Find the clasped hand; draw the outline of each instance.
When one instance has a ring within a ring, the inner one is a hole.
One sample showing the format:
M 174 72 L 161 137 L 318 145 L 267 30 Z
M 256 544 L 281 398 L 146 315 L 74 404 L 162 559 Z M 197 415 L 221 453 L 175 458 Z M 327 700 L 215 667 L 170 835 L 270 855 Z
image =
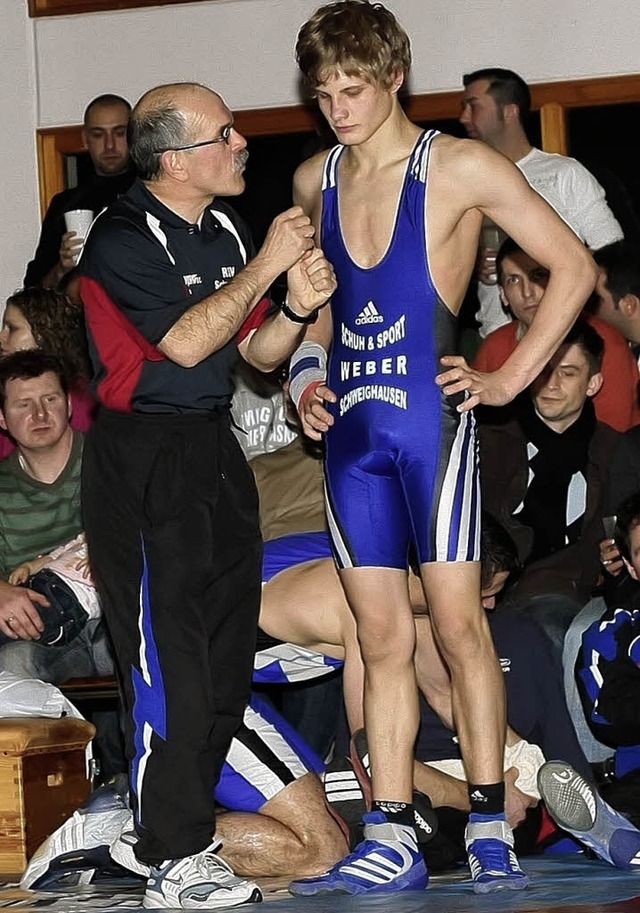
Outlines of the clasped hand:
M 289 305 L 296 313 L 307 315 L 326 304 L 336 288 L 337 284 L 334 271 L 332 266 L 319 248 L 314 248 L 306 253 L 288 270 L 287 277 L 289 300 Z

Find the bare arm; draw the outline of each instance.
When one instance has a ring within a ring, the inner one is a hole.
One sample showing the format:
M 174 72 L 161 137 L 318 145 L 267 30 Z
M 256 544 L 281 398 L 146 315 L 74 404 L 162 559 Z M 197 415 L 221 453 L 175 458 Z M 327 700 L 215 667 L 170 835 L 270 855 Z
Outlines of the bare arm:
M 57 287 L 68 272 L 74 268 L 76 264 L 76 259 L 82 247 L 83 239 L 77 236 L 76 232 L 72 231 L 67 231 L 62 235 L 58 261 L 50 269 L 41 279 L 40 284 L 43 288 Z
M 450 370 L 439 376 L 438 381 L 449 395 L 467 390 L 469 397 L 460 409 L 465 411 L 480 403 L 501 405 L 509 401 L 535 379 L 563 339 L 592 291 L 598 273 L 589 251 L 542 197 L 532 190 L 518 169 L 504 157 L 480 143 L 462 141 L 464 145 L 453 153 L 453 166 L 459 201 L 464 197 L 473 202 L 473 206 L 497 224 L 531 256 L 550 270 L 550 278 L 531 328 L 501 368 L 489 375 L 469 369 L 464 360 L 454 356 L 441 360 Z
M 298 260 L 289 270 L 287 274 L 288 285 L 287 306 L 293 313 L 305 318 L 324 305 L 336 287 L 333 269 L 324 256 L 321 250 L 316 247 Z M 257 329 L 240 344 L 239 350 L 243 358 L 259 370 L 272 371 L 289 356 L 303 338 L 305 328 L 312 328 L 313 324 L 299 323 L 287 316 L 283 312 L 279 312 Z
M 9 576 L 8 581 L 11 585 L 18 586 L 27 582 L 30 576 L 35 574 L 46 566 L 51 563 L 52 558 L 50 554 L 45 556 L 41 556 L 23 563 L 15 568 Z
M 170 359 L 184 367 L 193 367 L 222 347 L 233 338 L 249 313 L 280 274 L 289 270 L 305 252 L 312 249 L 314 230 L 309 219 L 299 207 L 293 207 L 275 218 L 270 227 L 263 245 L 257 255 L 228 284 L 193 306 L 180 317 L 158 344 L 158 349 Z
M 321 217 L 321 186 L 322 174 L 326 153 L 321 153 L 301 165 L 294 174 L 293 193 L 294 201 L 309 215 L 319 237 Z M 311 384 L 307 395 L 304 394 L 296 404 L 303 432 L 313 440 L 319 441 L 333 423 L 333 417 L 325 407 L 325 402 L 336 402 L 336 396 L 325 383 Z M 320 313 L 318 321 L 313 325 L 308 327 L 304 337 L 304 341 L 318 344 L 328 354 L 333 336 L 333 327 L 330 307 L 326 307 Z

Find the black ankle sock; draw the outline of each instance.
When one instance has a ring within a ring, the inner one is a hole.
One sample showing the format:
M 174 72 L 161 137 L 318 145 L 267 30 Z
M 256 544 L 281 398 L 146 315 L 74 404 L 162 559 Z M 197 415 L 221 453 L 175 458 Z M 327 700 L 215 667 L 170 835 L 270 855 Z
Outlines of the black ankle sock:
M 478 785 L 469 783 L 468 788 L 471 811 L 472 814 L 491 815 L 499 815 L 504 813 L 505 791 L 505 786 L 504 781 L 499 783 Z
M 378 801 L 373 800 L 371 810 L 373 812 L 381 812 L 387 817 L 390 822 L 405 825 L 413 828 L 415 824 L 413 805 L 409 803 L 382 800 Z

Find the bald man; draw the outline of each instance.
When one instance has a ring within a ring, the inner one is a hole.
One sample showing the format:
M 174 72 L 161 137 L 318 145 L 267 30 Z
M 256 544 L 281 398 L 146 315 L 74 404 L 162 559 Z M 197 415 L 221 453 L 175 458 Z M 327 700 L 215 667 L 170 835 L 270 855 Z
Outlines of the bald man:
M 260 597 L 261 549 L 255 483 L 230 426 L 232 375 L 238 354 L 257 369 L 270 372 L 288 356 L 335 287 L 332 269 L 314 243 L 312 223 L 297 206 L 275 217 L 261 249 L 254 255 L 249 230 L 225 200 L 243 192 L 247 141 L 235 130 L 233 115 L 219 94 L 196 83 L 152 88 L 135 106 L 129 122 L 129 148 L 141 178 L 95 221 L 79 265 L 80 293 L 84 302 L 95 374 L 94 390 L 103 408 L 86 441 L 82 493 L 86 533 L 97 585 L 119 665 L 127 720 L 125 732 L 137 834 L 136 856 L 151 868 L 144 906 L 209 908 L 260 900 L 256 885 L 235 876 L 216 854 L 214 788 L 231 739 L 240 724 L 249 692 Z M 287 302 L 275 313 L 264 296 L 275 278 L 287 272 Z

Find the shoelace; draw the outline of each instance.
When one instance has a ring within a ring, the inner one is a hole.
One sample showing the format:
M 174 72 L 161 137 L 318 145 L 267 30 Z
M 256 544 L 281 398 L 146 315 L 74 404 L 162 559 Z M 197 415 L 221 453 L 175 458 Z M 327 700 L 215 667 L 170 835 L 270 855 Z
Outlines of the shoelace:
M 234 877 L 233 870 L 224 860 L 211 850 L 205 850 L 199 857 L 196 862 L 196 867 L 199 873 L 206 878 L 212 878 L 221 882 L 221 875 Z

